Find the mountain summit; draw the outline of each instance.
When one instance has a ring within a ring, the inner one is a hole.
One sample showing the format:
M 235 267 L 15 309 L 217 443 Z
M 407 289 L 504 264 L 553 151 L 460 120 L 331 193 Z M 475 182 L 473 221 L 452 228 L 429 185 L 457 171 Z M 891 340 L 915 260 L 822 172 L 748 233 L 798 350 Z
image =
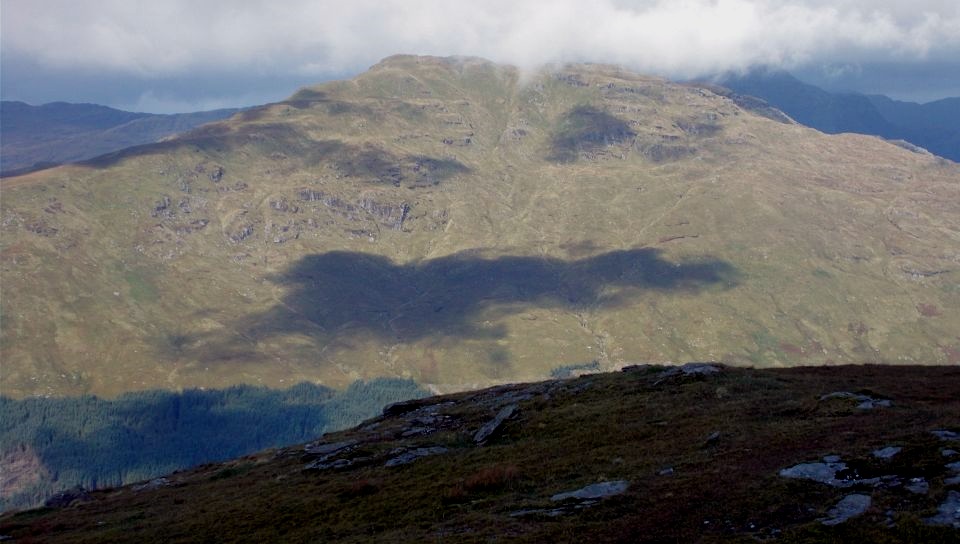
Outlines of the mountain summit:
M 164 142 L 133 148 L 89 161 L 3 180 L 0 255 L 4 285 L 2 332 L 4 370 L 0 384 L 8 396 L 118 393 L 151 388 L 216 387 L 245 382 L 277 387 L 306 380 L 336 386 L 375 376 L 407 376 L 440 392 L 540 377 L 583 367 L 612 369 L 637 361 L 717 360 L 734 365 L 778 366 L 843 363 L 960 363 L 960 166 L 871 137 L 821 134 L 728 93 L 643 76 L 609 65 L 568 65 L 531 73 L 473 58 L 395 56 L 353 79 L 302 89 L 285 101 L 245 111 Z

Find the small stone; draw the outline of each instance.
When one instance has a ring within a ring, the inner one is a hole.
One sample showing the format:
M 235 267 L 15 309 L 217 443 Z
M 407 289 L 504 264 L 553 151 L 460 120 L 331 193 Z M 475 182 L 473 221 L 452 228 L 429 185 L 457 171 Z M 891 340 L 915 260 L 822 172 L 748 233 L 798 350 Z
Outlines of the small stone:
M 668 467 L 658 471 L 658 473 L 657 474 L 661 476 L 666 476 L 673 475 L 675 472 L 673 468 L 672 467 Z
M 577 490 L 556 494 L 551 497 L 551 501 L 557 502 L 571 499 L 583 501 L 588 500 L 600 499 L 621 494 L 625 492 L 629 486 L 629 482 L 624 480 L 601 482 L 589 485 Z
M 840 524 L 854 517 L 862 515 L 871 505 L 871 498 L 869 495 L 851 494 L 840 500 L 835 507 L 828 512 L 829 518 L 821 520 L 823 525 L 831 526 Z
M 893 446 L 889 446 L 880 449 L 874 450 L 872 453 L 874 457 L 887 460 L 890 459 L 902 451 L 902 447 Z
M 941 451 L 942 456 L 947 457 L 952 457 L 958 455 L 958 451 L 951 449 L 945 449 Z
M 954 472 L 960 474 L 960 461 L 956 462 L 949 463 L 945 466 L 949 471 Z
M 713 445 L 718 442 L 721 435 L 720 431 L 714 431 L 705 438 L 704 446 L 708 446 Z

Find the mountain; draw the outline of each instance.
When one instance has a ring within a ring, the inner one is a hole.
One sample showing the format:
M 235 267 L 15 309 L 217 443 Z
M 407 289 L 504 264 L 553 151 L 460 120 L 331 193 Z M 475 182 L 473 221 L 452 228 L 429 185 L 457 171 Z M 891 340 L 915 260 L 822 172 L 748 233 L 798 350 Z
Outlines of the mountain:
M 226 118 L 239 111 L 233 108 L 202 112 L 164 115 L 128 112 L 93 104 L 77 104 L 58 102 L 35 106 L 16 101 L 1 101 L 0 106 L 0 162 L 3 175 L 49 167 L 57 164 L 80 161 L 128 147 L 154 142 L 171 135 L 189 130 L 205 123 Z
M 16 542 L 477 542 L 826 542 L 955 543 L 960 523 L 960 372 L 957 367 L 850 366 L 763 370 L 692 364 L 679 367 L 635 366 L 618 373 L 509 386 L 397 404 L 358 427 L 299 446 L 270 450 L 223 463 L 209 464 L 121 488 L 89 492 L 78 488 L 50 498 L 46 508 L 0 516 L 0 533 Z
M 127 149 L 94 160 L 3 179 L 0 218 L 0 271 L 4 275 L 2 392 L 12 398 L 90 394 L 105 396 L 148 389 L 221 388 L 244 383 L 280 388 L 304 381 L 340 389 L 359 379 L 406 377 L 437 393 L 547 377 L 559 367 L 613 369 L 633 363 L 705 360 L 764 367 L 853 363 L 960 364 L 960 165 L 870 136 L 825 134 L 753 108 L 752 102 L 603 65 L 571 65 L 529 74 L 478 59 L 393 56 L 355 78 L 303 89 L 284 102 L 262 106 L 159 143 Z
M 925 148 L 937 154 L 960 163 L 960 109 L 960 98 L 947 98 L 923 104 L 893 100 L 881 95 L 872 95 L 867 97 L 882 116 L 900 128 L 903 139 Z
M 813 85 L 804 83 L 784 71 L 760 68 L 742 74 L 728 74 L 718 79 L 718 83 L 738 93 L 761 98 L 803 124 L 831 134 L 850 132 L 880 136 L 887 139 L 907 141 L 953 161 L 960 161 L 960 98 L 949 98 L 925 104 L 897 101 L 881 95 L 868 96 L 854 93 L 831 93 Z

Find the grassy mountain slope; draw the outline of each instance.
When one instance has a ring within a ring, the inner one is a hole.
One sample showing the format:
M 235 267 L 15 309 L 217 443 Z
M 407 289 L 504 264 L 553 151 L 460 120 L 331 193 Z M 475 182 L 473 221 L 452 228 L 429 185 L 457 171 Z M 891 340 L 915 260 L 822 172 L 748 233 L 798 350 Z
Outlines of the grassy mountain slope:
M 137 389 L 226 386 L 243 382 L 281 387 L 304 380 L 339 388 L 357 379 L 399 375 L 441 391 L 546 377 L 554 367 L 589 364 L 612 369 L 634 361 L 711 360 L 765 366 L 862 362 L 939 364 L 960 362 L 960 166 L 870 137 L 827 134 L 753 114 L 705 88 L 679 85 L 602 65 L 577 65 L 528 74 L 480 60 L 401 56 L 388 59 L 356 78 L 301 90 L 285 102 L 253 109 L 166 142 L 118 152 L 93 161 L 2 180 L 0 267 L 3 275 L 2 390 L 10 396 L 92 393 L 108 395 Z
M 128 112 L 94 104 L 51 103 L 37 106 L 15 101 L 3 101 L 0 105 L 0 132 L 3 136 L 0 151 L 0 170 L 6 174 L 44 168 L 57 164 L 83 160 L 131 146 L 151 143 L 173 134 L 186 131 L 205 123 L 227 118 L 238 110 L 232 109 L 165 115 Z
M 617 374 L 604 374 L 425 399 L 388 409 L 389 415 L 307 445 L 264 452 L 222 464 L 207 465 L 127 487 L 59 497 L 59 506 L 0 517 L 0 533 L 21 542 L 405 542 L 757 542 L 955 542 L 960 519 L 945 508 L 951 497 L 960 498 L 956 448 L 960 435 L 960 372 L 954 367 L 849 366 L 763 370 L 726 368 L 714 374 L 641 367 Z M 837 472 L 829 483 L 784 477 L 780 471 L 829 458 Z M 554 500 L 554 496 L 601 482 L 617 482 L 622 493 L 594 501 Z M 837 504 L 851 495 L 870 501 L 862 513 L 845 522 L 825 526 Z M 479 445 L 474 433 L 511 405 L 515 412 Z M 830 394 L 854 391 L 876 399 L 872 408 L 860 408 L 861 400 Z

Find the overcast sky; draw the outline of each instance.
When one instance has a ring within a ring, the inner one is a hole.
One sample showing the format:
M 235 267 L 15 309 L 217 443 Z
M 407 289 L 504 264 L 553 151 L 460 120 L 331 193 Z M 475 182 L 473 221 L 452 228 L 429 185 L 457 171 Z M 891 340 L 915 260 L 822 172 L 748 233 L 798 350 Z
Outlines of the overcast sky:
M 584 61 L 615 63 L 648 73 L 687 78 L 763 64 L 787 68 L 814 84 L 923 101 L 960 94 L 960 0 L 470 0 L 25 0 L 1 0 L 2 99 L 41 103 L 57 100 L 100 103 L 128 110 L 170 112 L 256 104 L 283 99 L 299 86 L 357 74 L 390 54 L 474 55 L 531 68 L 547 62 Z

